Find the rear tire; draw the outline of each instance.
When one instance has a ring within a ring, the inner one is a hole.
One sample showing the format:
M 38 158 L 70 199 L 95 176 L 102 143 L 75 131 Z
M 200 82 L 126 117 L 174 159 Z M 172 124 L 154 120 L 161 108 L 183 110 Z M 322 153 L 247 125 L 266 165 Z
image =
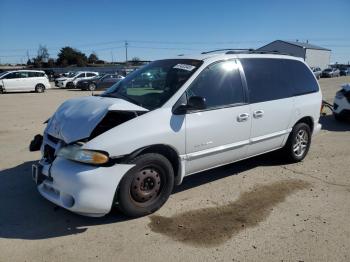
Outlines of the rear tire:
M 289 136 L 286 144 L 284 148 L 283 149 L 285 154 L 287 158 L 290 162 L 299 162 L 303 160 L 306 156 L 309 150 L 311 143 L 311 131 L 309 126 L 305 123 L 298 123 L 293 127 L 292 131 Z
M 45 86 L 41 84 L 37 84 L 35 88 L 35 90 L 37 93 L 41 93 L 45 91 Z
M 148 154 L 141 155 L 135 158 L 128 163 L 136 165 L 125 174 L 120 183 L 116 195 L 119 209 L 126 215 L 132 217 L 138 217 L 150 214 L 159 209 L 168 199 L 174 187 L 174 172 L 171 164 L 167 158 L 159 154 L 153 153 L 146 153 Z

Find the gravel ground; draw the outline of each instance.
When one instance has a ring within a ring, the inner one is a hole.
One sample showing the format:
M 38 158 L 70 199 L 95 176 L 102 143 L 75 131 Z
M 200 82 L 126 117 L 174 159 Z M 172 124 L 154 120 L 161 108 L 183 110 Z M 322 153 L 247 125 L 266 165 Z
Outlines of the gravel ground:
M 337 124 L 331 115 L 322 117 L 323 130 L 314 139 L 309 155 L 302 163 L 286 165 L 276 154 L 269 154 L 187 177 L 182 185 L 177 188 L 163 208 L 151 216 L 130 220 L 122 216 L 115 210 L 104 218 L 89 218 L 76 215 L 55 206 L 40 196 L 30 178 L 31 164 L 40 158 L 39 153 L 28 153 L 28 144 L 32 137 L 43 130 L 43 123 L 65 99 L 89 94 L 81 91 L 52 89 L 43 94 L 21 93 L 0 95 L 0 261 L 161 261 L 350 261 L 350 178 L 349 174 L 350 136 L 350 123 Z M 320 83 L 325 99 L 331 102 L 340 84 L 350 82 L 350 76 L 331 79 L 321 79 Z

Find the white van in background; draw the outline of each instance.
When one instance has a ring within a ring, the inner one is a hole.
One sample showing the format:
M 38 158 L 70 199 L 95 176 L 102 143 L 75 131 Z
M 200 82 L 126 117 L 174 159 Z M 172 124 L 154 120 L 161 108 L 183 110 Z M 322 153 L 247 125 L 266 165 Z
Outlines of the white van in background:
M 70 74 L 66 77 L 57 78 L 55 81 L 55 86 L 61 88 L 75 88 L 76 85 L 78 81 L 83 80 L 87 80 L 95 77 L 99 75 L 99 73 L 97 72 L 81 71 L 77 71 L 79 72 L 72 73 Z
M 50 88 L 50 86 L 48 78 L 44 71 L 28 70 L 18 70 L 14 71 L 10 71 L 0 74 L 0 93 L 16 91 L 35 91 L 41 93 L 45 91 L 45 89 Z

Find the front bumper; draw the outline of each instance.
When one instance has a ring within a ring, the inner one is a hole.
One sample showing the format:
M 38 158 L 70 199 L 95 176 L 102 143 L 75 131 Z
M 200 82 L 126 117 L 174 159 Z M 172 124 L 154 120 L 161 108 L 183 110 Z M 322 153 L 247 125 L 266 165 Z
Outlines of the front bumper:
M 66 82 L 62 81 L 57 81 L 56 83 L 55 81 L 55 86 L 61 88 L 65 88 L 66 86 Z
M 41 160 L 43 174 L 46 178 L 42 183 L 38 185 L 38 189 L 41 195 L 55 204 L 78 214 L 95 217 L 100 217 L 110 212 L 117 187 L 121 179 L 126 172 L 133 167 L 133 165 L 119 164 L 109 167 L 104 167 L 82 164 L 62 158 L 58 157 L 50 164 L 46 164 Z

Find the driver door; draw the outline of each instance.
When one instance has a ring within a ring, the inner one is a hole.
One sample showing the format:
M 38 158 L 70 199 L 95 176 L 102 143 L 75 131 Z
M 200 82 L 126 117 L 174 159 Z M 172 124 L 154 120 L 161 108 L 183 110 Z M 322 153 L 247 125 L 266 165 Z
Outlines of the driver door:
M 250 134 L 251 122 L 249 105 L 246 102 L 246 92 L 243 86 L 240 72 L 241 68 L 234 60 L 216 62 L 204 69 L 191 85 L 187 92 L 188 97 L 195 96 L 199 96 L 205 98 L 206 102 L 206 109 L 186 113 L 186 173 L 189 174 L 197 172 L 236 161 L 246 157 Z

